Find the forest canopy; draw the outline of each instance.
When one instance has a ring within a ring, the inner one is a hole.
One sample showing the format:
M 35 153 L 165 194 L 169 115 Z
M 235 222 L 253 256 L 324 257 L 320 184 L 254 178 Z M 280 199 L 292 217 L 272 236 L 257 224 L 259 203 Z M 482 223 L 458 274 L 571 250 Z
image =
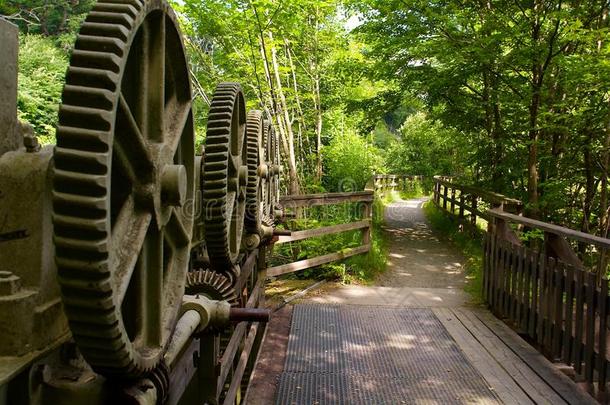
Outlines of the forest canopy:
M 362 187 L 373 173 L 456 176 L 462 181 L 525 200 L 529 215 L 605 236 L 608 230 L 608 166 L 610 162 L 610 45 L 607 1 L 485 1 L 465 2 L 449 0 L 286 0 L 175 0 L 173 4 L 182 27 L 192 73 L 198 142 L 204 142 L 207 110 L 216 84 L 221 81 L 241 82 L 250 108 L 262 109 L 271 118 L 280 138 L 288 193 L 349 190 Z M 20 119 L 29 121 L 45 142 L 52 143 L 64 74 L 79 26 L 95 2 L 91 0 L 0 0 L 0 13 L 21 30 L 19 104 Z

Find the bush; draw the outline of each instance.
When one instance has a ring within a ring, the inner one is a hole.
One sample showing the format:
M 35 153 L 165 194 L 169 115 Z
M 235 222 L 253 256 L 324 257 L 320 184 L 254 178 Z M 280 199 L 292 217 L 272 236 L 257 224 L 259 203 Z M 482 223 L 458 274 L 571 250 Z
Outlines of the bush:
M 383 203 L 377 198 L 373 205 L 373 231 L 371 237 L 371 249 L 368 254 L 355 256 L 344 261 L 332 263 L 314 268 L 304 270 L 294 274 L 293 277 L 338 280 L 345 283 L 349 283 L 353 281 L 369 281 L 374 279 L 376 275 L 385 270 L 387 258 L 387 245 L 381 230 L 381 224 L 383 220 Z M 279 245 L 274 251 L 271 265 L 277 265 L 337 252 L 347 249 L 361 246 L 361 231 L 354 231 L 311 238 L 298 242 Z M 293 230 L 311 229 L 356 221 L 360 219 L 360 208 L 358 204 L 345 204 L 337 206 L 317 207 L 307 209 L 306 218 L 291 221 L 289 227 Z
M 19 76 L 18 115 L 20 120 L 26 121 L 32 125 L 37 135 L 41 138 L 41 142 L 47 144 L 55 142 L 55 130 L 58 108 L 60 101 L 64 78 L 68 63 L 67 55 L 57 48 L 53 40 L 39 35 L 22 35 L 20 39 L 19 60 Z
M 367 182 L 375 172 L 379 172 L 382 164 L 382 159 L 379 150 L 370 142 L 350 130 L 347 130 L 336 135 L 328 146 L 324 148 L 324 162 L 326 169 L 324 181 L 326 189 L 330 190 L 345 191 L 344 192 L 362 190 Z

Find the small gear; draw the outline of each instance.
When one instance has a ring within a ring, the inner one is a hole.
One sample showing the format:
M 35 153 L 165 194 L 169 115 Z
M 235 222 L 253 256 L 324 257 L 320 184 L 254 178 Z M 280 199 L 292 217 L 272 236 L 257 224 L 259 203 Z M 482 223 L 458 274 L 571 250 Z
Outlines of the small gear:
M 148 376 L 151 381 L 155 387 L 157 392 L 157 405 L 162 405 L 166 403 L 169 396 L 170 380 L 170 372 L 169 368 L 165 362 L 161 361 L 157 366 Z
M 196 270 L 188 273 L 187 276 L 185 293 L 191 295 L 203 295 L 213 300 L 226 301 L 232 306 L 237 306 L 237 296 L 231 281 L 228 277 L 210 270 Z

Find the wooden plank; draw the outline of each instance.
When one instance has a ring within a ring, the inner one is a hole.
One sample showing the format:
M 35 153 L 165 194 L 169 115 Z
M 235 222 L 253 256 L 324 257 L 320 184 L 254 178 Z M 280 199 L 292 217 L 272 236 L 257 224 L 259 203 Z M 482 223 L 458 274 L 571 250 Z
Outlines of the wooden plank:
M 543 341 L 547 353 L 552 354 L 553 346 L 553 323 L 555 290 L 555 280 L 556 262 L 552 257 L 547 260 L 547 267 L 545 271 L 546 275 L 546 285 L 547 285 L 545 302 L 546 302 L 545 314 L 546 320 L 543 331 L 544 335 Z
M 537 343 L 543 346 L 544 344 L 544 328 L 546 319 L 547 295 L 547 276 L 546 271 L 547 269 L 545 257 L 541 254 L 539 257 L 539 296 L 538 300 L 539 304 L 538 321 L 536 336 L 537 338 Z
M 517 246 L 515 250 L 516 262 L 516 270 L 514 288 L 514 298 L 513 319 L 516 326 L 520 328 L 521 324 L 521 318 L 523 302 L 522 301 L 523 275 L 523 270 L 524 250 L 523 246 Z
M 531 306 L 528 329 L 530 333 L 528 333 L 531 338 L 534 338 L 537 329 L 538 315 L 538 303 L 539 281 L 539 267 L 538 252 L 530 251 L 529 258 L 532 271 L 531 280 L 532 280 L 531 301 Z
M 552 353 L 555 359 L 559 359 L 561 356 L 562 334 L 564 315 L 563 300 L 565 289 L 564 283 L 565 277 L 564 273 L 565 267 L 564 263 L 558 262 L 555 268 L 555 275 L 553 319 L 553 324 Z
M 582 341 L 584 325 L 583 321 L 584 301 L 584 277 L 585 271 L 579 268 L 575 268 L 576 276 L 576 285 L 575 290 L 576 300 L 575 331 L 575 338 L 573 344 L 573 350 L 574 368 L 577 374 L 581 374 L 582 370 Z
M 223 404 L 226 405 L 233 405 L 235 402 L 237 391 L 240 387 L 242 378 L 251 353 L 250 353 L 256 338 L 259 325 L 259 323 L 254 323 L 250 328 L 241 353 L 239 361 L 232 376 L 231 383 L 225 397 Z
M 274 243 L 279 244 L 298 241 L 305 239 L 326 235 L 362 229 L 370 227 L 371 223 L 371 219 L 367 219 L 359 221 L 335 225 L 299 231 L 295 231 L 289 236 L 279 236 L 279 240 Z
M 601 248 L 610 248 L 610 239 L 600 237 L 571 229 L 521 216 L 494 209 L 492 209 L 487 212 L 490 216 L 503 219 L 507 221 L 524 225 L 528 227 L 541 229 L 542 230 L 553 234 L 600 247 Z
M 534 370 L 514 353 L 511 347 L 503 341 L 476 315 L 471 310 L 465 309 L 456 309 L 453 312 L 485 350 L 493 357 L 494 361 L 501 365 L 510 377 L 529 398 L 535 403 L 561 404 L 565 402 L 553 389 L 546 384 Z M 493 317 L 490 313 L 489 317 Z
M 477 195 L 481 197 L 485 200 L 492 203 L 501 204 L 510 204 L 516 206 L 522 206 L 523 204 L 520 200 L 508 197 L 504 195 L 479 188 L 466 185 L 457 184 L 450 181 L 438 178 L 435 177 L 435 180 L 442 185 L 447 187 L 459 189 L 466 193 L 471 194 Z
M 586 313 L 586 320 L 585 333 L 586 335 L 584 361 L 585 365 L 585 378 L 587 382 L 593 384 L 595 343 L 595 304 L 594 300 L 596 285 L 596 277 L 595 273 L 587 272 L 586 277 L 587 284 L 586 285 L 586 304 L 587 308 Z
M 367 190 L 369 191 L 362 191 L 346 193 L 335 193 L 313 194 L 300 195 L 280 196 L 280 204 L 285 208 L 291 208 L 308 207 L 324 205 L 330 205 L 351 202 L 368 202 L 373 201 L 374 195 L 373 191 Z
M 534 403 L 511 377 L 509 373 L 485 350 L 471 333 L 458 319 L 450 309 L 444 308 L 433 308 L 432 310 L 455 341 L 466 357 L 479 373 L 481 374 L 503 403 L 510 404 L 532 404 Z
M 489 295 L 489 270 L 490 248 L 490 234 L 485 232 L 483 239 L 484 246 L 483 253 L 483 275 L 482 273 L 483 279 L 483 299 L 487 302 Z
M 521 361 L 523 365 L 527 365 L 534 373 L 564 401 L 570 404 L 598 404 L 593 398 L 582 390 L 568 377 L 560 371 L 547 359 L 542 355 L 533 347 L 522 339 L 512 330 L 505 324 L 486 311 L 480 310 L 474 310 L 473 312 L 491 332 L 495 334 Z
M 522 295 L 523 293 L 522 301 L 523 305 L 520 329 L 523 333 L 528 331 L 529 320 L 532 312 L 532 290 L 533 288 L 531 282 L 532 267 L 530 250 L 522 246 L 524 256 L 523 260 L 524 272 L 523 288 Z
M 360 254 L 367 253 L 370 249 L 370 245 L 362 245 L 355 248 L 347 249 L 343 251 L 329 254 L 299 261 L 283 265 L 272 267 L 267 269 L 267 277 L 272 277 L 297 271 L 319 266 L 320 265 L 348 258 Z
M 574 300 L 574 266 L 568 265 L 566 269 L 565 287 L 566 293 L 565 316 L 565 323 L 563 339 L 563 348 L 562 361 L 568 365 L 572 365 L 572 358 L 573 324 Z
M 240 322 L 235 329 L 223 354 L 220 364 L 220 370 L 217 385 L 218 392 L 221 392 L 223 388 L 237 352 L 246 331 L 247 323 L 245 322 Z M 256 307 L 263 289 L 261 287 L 263 284 L 264 280 L 259 280 L 250 297 L 246 305 L 247 308 L 251 308 Z
M 607 309 L 608 293 L 608 280 L 604 276 L 601 281 L 598 304 L 599 322 L 598 351 L 598 361 L 596 367 L 598 371 L 598 386 L 600 391 L 606 391 L 607 375 L 607 362 L 606 358 L 607 336 L 607 321 L 608 313 Z

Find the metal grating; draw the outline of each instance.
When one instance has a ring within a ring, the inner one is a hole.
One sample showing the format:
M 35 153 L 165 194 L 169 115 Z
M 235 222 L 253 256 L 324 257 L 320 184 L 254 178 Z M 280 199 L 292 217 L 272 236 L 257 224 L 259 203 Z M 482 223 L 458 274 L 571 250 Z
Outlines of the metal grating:
M 276 398 L 277 405 L 348 404 L 396 404 L 485 403 L 494 404 L 500 403 L 483 378 L 468 361 L 443 326 L 430 309 L 416 308 L 392 308 L 361 306 L 296 305 L 294 311 L 284 371 L 281 377 Z

